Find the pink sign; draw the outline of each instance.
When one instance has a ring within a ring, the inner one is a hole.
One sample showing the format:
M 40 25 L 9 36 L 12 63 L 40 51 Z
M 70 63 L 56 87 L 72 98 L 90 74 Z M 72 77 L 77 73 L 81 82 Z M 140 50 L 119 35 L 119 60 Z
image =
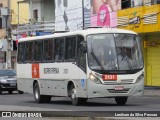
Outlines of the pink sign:
M 91 19 L 91 26 L 101 26 L 112 27 L 116 27 L 117 25 L 117 10 L 120 10 L 121 8 L 121 0 L 111 0 L 113 1 L 109 0 L 92 0 L 92 4 Z
M 103 4 L 104 5 L 100 6 L 98 13 L 97 20 L 97 25 L 100 26 L 105 26 L 110 27 L 110 17 L 111 19 L 109 7 L 107 5 Z

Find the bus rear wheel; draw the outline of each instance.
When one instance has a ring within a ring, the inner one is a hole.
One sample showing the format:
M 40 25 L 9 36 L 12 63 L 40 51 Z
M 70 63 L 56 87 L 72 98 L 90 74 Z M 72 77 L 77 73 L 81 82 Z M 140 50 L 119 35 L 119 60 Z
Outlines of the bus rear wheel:
M 115 100 L 118 105 L 125 105 L 128 99 L 128 97 L 115 97 Z
M 72 104 L 76 106 L 84 103 L 87 101 L 87 98 L 78 98 L 77 96 L 77 92 L 75 88 L 76 87 L 72 87 L 71 92 L 71 98 Z
M 51 96 L 44 95 L 40 95 L 40 90 L 38 82 L 37 81 L 34 85 L 33 90 L 34 97 L 36 102 L 39 103 L 49 103 L 51 100 Z

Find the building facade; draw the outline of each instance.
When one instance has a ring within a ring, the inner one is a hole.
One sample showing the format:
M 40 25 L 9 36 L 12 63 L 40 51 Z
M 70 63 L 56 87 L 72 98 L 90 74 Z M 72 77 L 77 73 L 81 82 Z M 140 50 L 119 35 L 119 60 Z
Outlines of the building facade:
M 11 0 L 11 22 L 12 26 L 15 25 L 21 24 L 19 25 L 24 24 L 30 23 L 29 22 L 29 4 L 25 2 L 22 1 L 24 0 Z
M 0 29 L 0 69 L 5 69 L 7 68 L 6 57 L 6 52 L 8 48 L 7 45 L 8 47 L 7 39 L 6 35 L 7 35 L 6 29 L 9 25 L 11 28 L 11 35 L 12 39 L 11 44 L 11 60 L 9 61 L 12 69 L 16 69 L 16 52 L 17 54 L 16 47 L 16 36 L 14 35 L 18 33 L 14 31 L 16 31 L 19 24 L 25 24 L 29 22 L 28 11 L 29 11 L 28 4 L 23 4 L 20 6 L 19 7 L 20 11 L 18 11 L 18 4 L 19 0 L 0 0 L 0 8 L 1 12 L 0 19 L 1 28 Z M 19 21 L 21 22 L 18 22 Z
M 6 41 L 5 37 L 6 33 L 5 26 L 6 28 L 6 20 L 4 19 L 6 19 L 3 13 L 3 11 L 7 10 L 3 8 L 7 7 L 7 0 L 0 0 L 0 12 L 1 10 L 0 14 L 1 12 L 0 17 L 0 69 L 6 68 L 5 67 L 5 55 L 6 45 Z
M 160 10 L 160 5 L 158 4 L 154 4 L 156 5 L 139 6 L 139 7 L 130 8 L 123 10 L 118 11 L 118 27 L 121 28 L 131 30 L 137 32 L 141 36 L 143 49 L 144 54 L 145 68 L 145 75 L 146 73 L 145 84 L 147 86 L 160 86 L 160 56 L 159 58 L 160 52 Z
M 28 3 L 29 5 L 29 22 L 28 26 L 27 24 L 23 26 L 22 25 L 20 29 L 23 29 L 18 33 L 23 34 L 26 30 L 29 33 L 33 33 L 31 34 L 36 35 L 36 32 L 53 32 L 55 29 L 55 1 L 53 0 L 23 0 L 24 3 Z

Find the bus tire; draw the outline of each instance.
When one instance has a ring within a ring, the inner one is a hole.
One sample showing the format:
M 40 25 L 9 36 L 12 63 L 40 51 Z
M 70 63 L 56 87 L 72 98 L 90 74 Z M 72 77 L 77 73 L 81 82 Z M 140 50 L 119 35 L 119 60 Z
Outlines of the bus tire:
M 51 96 L 44 95 L 40 95 L 40 91 L 38 82 L 37 81 L 34 85 L 33 90 L 34 97 L 36 102 L 39 103 L 49 103 L 51 100 Z
M 80 105 L 86 102 L 87 100 L 87 98 L 79 98 L 77 97 L 77 93 L 75 87 L 72 87 L 71 92 L 71 98 L 72 104 L 76 106 L 79 105 Z
M 127 101 L 128 97 L 115 97 L 115 102 L 116 100 L 117 105 L 125 105 Z

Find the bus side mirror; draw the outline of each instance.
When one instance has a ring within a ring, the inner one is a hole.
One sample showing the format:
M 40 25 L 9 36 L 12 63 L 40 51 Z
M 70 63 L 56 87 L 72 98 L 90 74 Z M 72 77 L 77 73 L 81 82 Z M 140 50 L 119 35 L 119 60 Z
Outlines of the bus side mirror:
M 87 51 L 87 46 L 85 41 L 82 41 L 80 44 L 80 50 L 84 53 L 88 52 Z

